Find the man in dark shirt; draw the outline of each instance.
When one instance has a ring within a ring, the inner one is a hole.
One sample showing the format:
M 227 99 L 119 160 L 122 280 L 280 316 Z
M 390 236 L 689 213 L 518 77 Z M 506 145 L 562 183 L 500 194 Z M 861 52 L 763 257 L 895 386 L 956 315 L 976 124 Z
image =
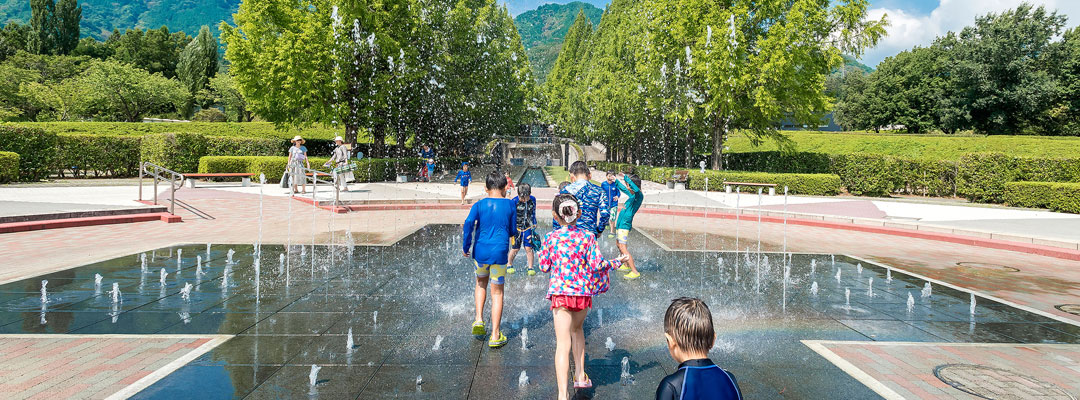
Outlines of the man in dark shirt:
M 715 400 L 738 400 L 742 398 L 736 380 L 732 374 L 713 363 L 708 357 L 708 353 L 716 339 L 710 309 L 701 299 L 683 297 L 674 300 L 667 310 L 665 316 L 665 335 L 670 355 L 680 364 L 677 371 L 663 379 L 657 389 L 656 400 L 700 399 Z

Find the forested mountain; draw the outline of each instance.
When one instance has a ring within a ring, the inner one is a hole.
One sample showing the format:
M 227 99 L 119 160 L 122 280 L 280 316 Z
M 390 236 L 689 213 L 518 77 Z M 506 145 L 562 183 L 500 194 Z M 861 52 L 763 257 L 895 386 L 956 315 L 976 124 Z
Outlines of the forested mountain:
M 515 23 L 520 34 L 536 78 L 541 82 L 545 80 L 555 61 L 562 46 L 562 42 L 579 11 L 582 10 L 594 26 L 598 24 L 604 11 L 588 3 L 576 2 L 565 4 L 545 4 L 536 9 L 522 13 L 515 18 Z
M 197 34 L 201 25 L 208 25 L 216 32 L 220 22 L 224 20 L 232 21 L 232 16 L 241 0 L 80 0 L 78 4 L 82 7 L 81 36 L 103 40 L 115 29 L 122 31 L 133 28 L 154 29 L 167 25 L 170 31 L 182 31 L 191 36 Z M 31 18 L 30 0 L 0 0 L 0 19 L 6 22 L 16 21 L 20 23 L 27 23 Z

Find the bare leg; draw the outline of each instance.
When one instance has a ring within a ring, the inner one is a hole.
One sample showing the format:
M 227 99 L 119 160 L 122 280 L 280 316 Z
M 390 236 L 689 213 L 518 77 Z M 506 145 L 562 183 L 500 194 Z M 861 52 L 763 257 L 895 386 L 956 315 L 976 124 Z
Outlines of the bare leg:
M 528 266 L 529 269 L 533 269 L 535 264 L 534 263 L 536 256 L 535 251 L 532 247 L 528 247 L 527 246 L 526 251 Z
M 572 313 L 564 308 L 559 308 L 553 311 L 554 326 L 557 342 L 554 358 L 556 375 L 558 387 L 557 390 L 559 400 L 568 400 L 568 384 L 569 362 L 570 353 L 572 345 L 572 332 L 573 318 Z
M 475 317 L 474 321 L 483 321 L 483 311 L 486 300 L 486 294 L 489 278 L 487 277 L 477 277 L 475 291 L 474 290 L 475 306 Z
M 617 244 L 617 245 L 621 253 L 628 256 L 627 264 L 631 270 L 633 274 L 638 272 L 636 268 L 634 259 L 628 250 L 626 244 L 621 243 Z
M 493 283 L 491 287 L 492 307 L 491 312 L 492 328 L 491 333 L 493 338 L 498 339 L 500 336 L 500 329 L 503 306 L 503 289 L 504 285 L 502 284 Z
M 578 312 L 572 312 L 572 331 L 571 329 L 573 358 L 575 366 L 575 381 L 580 382 L 585 381 L 585 373 L 584 369 L 585 359 L 585 341 L 583 329 L 583 323 L 589 311 L 590 310 L 586 309 Z
M 511 248 L 508 254 L 508 267 L 513 266 L 514 262 L 514 260 L 520 249 L 515 249 Z M 531 266 L 532 264 L 531 257 L 529 260 L 529 265 Z

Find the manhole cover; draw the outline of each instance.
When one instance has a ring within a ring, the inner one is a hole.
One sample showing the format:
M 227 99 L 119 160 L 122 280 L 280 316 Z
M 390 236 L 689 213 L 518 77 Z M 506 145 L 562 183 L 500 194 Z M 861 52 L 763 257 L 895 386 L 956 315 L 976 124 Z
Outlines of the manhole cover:
M 1059 310 L 1068 313 L 1076 315 L 1080 315 L 1080 304 L 1063 304 L 1054 306 Z
M 956 265 L 962 269 L 966 269 L 974 272 L 983 271 L 1012 272 L 1018 272 L 1019 269 L 1012 267 L 996 264 L 976 262 L 957 262 Z
M 1042 398 L 1065 399 L 1076 400 L 1073 396 L 1061 388 L 1053 384 L 1008 370 L 972 364 L 946 364 L 935 367 L 933 374 L 943 382 L 966 393 L 985 399 L 1021 399 Z

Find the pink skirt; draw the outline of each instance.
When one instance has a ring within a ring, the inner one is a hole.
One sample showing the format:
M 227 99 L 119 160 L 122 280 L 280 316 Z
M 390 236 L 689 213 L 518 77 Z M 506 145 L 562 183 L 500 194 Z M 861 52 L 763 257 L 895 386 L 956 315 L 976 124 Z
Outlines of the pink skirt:
M 586 310 L 592 307 L 592 297 L 590 296 L 552 295 L 550 299 L 551 301 L 551 309 L 553 310 L 559 308 L 566 308 L 568 311 L 575 312 Z

